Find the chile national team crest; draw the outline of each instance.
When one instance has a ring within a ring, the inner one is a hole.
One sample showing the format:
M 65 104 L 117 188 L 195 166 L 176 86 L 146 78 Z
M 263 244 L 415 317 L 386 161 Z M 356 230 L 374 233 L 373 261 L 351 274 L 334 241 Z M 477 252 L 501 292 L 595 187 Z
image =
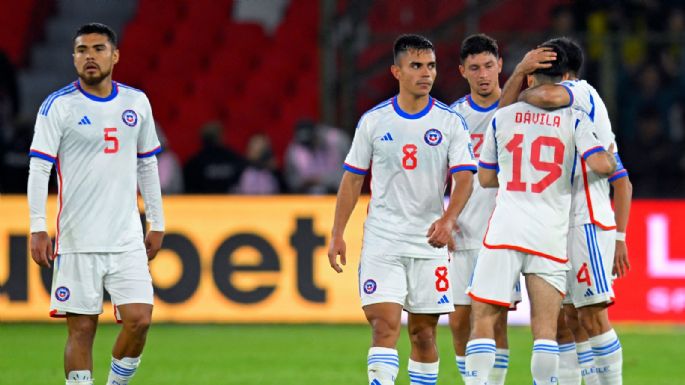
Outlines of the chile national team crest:
M 122 119 L 125 124 L 131 127 L 134 127 L 137 123 L 137 115 L 135 111 L 128 109 L 130 110 L 125 110 L 122 115 Z
M 69 299 L 70 295 L 70 291 L 67 287 L 63 286 L 59 286 L 55 291 L 55 297 L 58 301 L 63 302 L 67 301 Z
M 363 287 L 365 293 L 368 294 L 372 294 L 376 291 L 377 287 L 377 286 L 376 282 L 372 279 L 369 279 L 365 281 Z
M 442 141 L 443 137 L 442 133 L 439 130 L 432 128 L 428 130 L 427 130 L 424 136 L 424 139 L 427 144 L 431 146 L 435 146 L 439 145 Z

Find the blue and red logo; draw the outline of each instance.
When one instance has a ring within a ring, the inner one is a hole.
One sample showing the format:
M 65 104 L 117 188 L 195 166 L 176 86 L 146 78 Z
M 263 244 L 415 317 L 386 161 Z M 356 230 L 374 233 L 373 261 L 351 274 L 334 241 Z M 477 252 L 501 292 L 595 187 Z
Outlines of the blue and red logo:
M 376 282 L 372 279 L 369 279 L 365 281 L 363 286 L 365 294 L 371 294 L 375 292 L 377 288 L 377 286 Z
M 442 141 L 443 137 L 442 133 L 438 130 L 433 128 L 425 132 L 424 139 L 427 144 L 431 146 L 435 146 L 439 145 Z
M 138 120 L 136 112 L 132 110 L 125 110 L 122 115 L 122 119 L 125 124 L 131 127 L 133 127 L 137 124 L 137 120 Z
M 59 286 L 55 291 L 55 297 L 58 301 L 63 302 L 67 301 L 69 299 L 70 295 L 70 291 L 67 287 L 63 286 Z

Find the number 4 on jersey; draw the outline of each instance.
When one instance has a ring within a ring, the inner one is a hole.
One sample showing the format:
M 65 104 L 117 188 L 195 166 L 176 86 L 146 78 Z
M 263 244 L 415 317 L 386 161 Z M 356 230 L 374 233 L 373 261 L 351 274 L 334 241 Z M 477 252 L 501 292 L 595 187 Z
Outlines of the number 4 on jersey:
M 110 154 L 118 152 L 119 148 L 119 140 L 115 135 L 117 132 L 117 128 L 104 128 L 104 139 L 107 144 L 104 150 L 105 154 Z
M 578 272 L 576 276 L 577 280 L 578 283 L 582 283 L 585 282 L 588 286 L 592 286 L 589 271 L 587 264 L 588 263 L 583 263 L 582 267 L 581 268 Z

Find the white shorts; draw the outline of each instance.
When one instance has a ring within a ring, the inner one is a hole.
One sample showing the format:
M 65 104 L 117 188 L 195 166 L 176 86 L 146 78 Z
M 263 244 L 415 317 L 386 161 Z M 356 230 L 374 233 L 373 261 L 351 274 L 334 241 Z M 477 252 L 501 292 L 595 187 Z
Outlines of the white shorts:
M 454 252 L 451 261 L 451 281 L 453 300 L 455 306 L 459 305 L 466 306 L 471 305 L 473 299 L 468 295 L 467 290 L 471 281 L 479 251 L 478 249 L 472 249 L 468 250 L 461 250 Z M 518 279 L 512 290 L 512 300 L 511 309 L 516 310 L 516 304 L 521 303 L 521 291 L 520 282 Z
M 512 295 L 512 289 L 519 280 L 521 274 L 533 274 L 539 276 L 554 287 L 563 295 L 566 289 L 566 272 L 569 268 L 566 264 L 553 261 L 546 258 L 508 249 L 495 249 L 481 248 L 474 271 L 473 278 L 468 293 L 473 300 L 511 308 L 513 300 Z
M 612 275 L 615 247 L 615 230 L 606 231 L 598 228 L 592 223 L 573 227 L 569 230 L 568 245 L 568 255 L 571 267 L 568 273 L 567 285 L 569 294 L 564 302 L 568 304 L 572 303 L 576 308 L 596 304 L 613 302 L 614 294 L 612 287 Z
M 362 255 L 359 267 L 359 290 L 362 306 L 388 302 L 401 304 L 407 312 L 418 314 L 442 314 L 454 311 L 450 286 L 450 277 L 448 257 L 436 259 L 416 258 L 384 255 L 376 256 Z
M 88 315 L 102 314 L 103 310 L 103 287 L 109 292 L 117 320 L 120 320 L 117 305 L 136 303 L 153 304 L 153 288 L 145 249 L 125 252 L 115 253 L 85 253 L 59 254 L 53 262 L 54 266 L 51 295 L 51 317 L 64 317 L 68 313 Z

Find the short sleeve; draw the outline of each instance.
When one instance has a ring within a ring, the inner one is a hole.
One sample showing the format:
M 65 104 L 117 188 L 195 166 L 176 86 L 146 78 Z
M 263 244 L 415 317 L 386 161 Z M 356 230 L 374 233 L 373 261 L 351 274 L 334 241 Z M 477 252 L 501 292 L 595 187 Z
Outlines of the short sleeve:
M 571 100 L 568 106 L 581 111 L 585 113 L 592 118 L 594 117 L 593 101 L 590 92 L 586 88 L 579 85 L 578 82 L 572 81 L 565 81 L 558 84 L 566 89 L 569 94 Z
M 161 152 L 161 146 L 155 128 L 155 123 L 150 104 L 146 96 L 144 100 L 143 106 L 144 112 L 141 118 L 141 127 L 138 134 L 137 145 L 137 154 L 138 158 L 144 158 L 153 156 Z
M 358 175 L 367 175 L 370 165 L 373 151 L 372 144 L 370 137 L 370 128 L 368 122 L 368 118 L 362 116 L 355 132 L 351 147 L 345 159 L 343 166 L 345 170 Z
M 455 117 L 454 122 L 454 139 L 450 140 L 448 153 L 448 157 L 450 173 L 453 173 L 461 171 L 471 171 L 475 173 L 477 169 L 471 141 L 467 125 L 463 117 L 457 113 L 454 113 Z
M 587 159 L 591 155 L 605 150 L 598 138 L 594 130 L 594 126 L 587 115 L 581 114 L 577 115 L 575 124 L 574 137 L 577 151 L 581 155 L 583 159 Z
M 62 136 L 61 117 L 60 111 L 56 103 L 52 103 L 51 108 L 44 108 L 45 104 L 49 102 L 51 98 L 48 98 L 40 110 L 36 119 L 34 134 L 30 149 L 29 156 L 43 159 L 55 163 L 57 159 L 58 152 Z
M 496 170 L 498 166 L 497 153 L 497 147 L 495 133 L 496 135 L 496 121 L 497 113 L 495 115 L 486 129 L 485 136 L 480 155 L 479 162 L 479 167 L 487 169 L 492 169 Z

